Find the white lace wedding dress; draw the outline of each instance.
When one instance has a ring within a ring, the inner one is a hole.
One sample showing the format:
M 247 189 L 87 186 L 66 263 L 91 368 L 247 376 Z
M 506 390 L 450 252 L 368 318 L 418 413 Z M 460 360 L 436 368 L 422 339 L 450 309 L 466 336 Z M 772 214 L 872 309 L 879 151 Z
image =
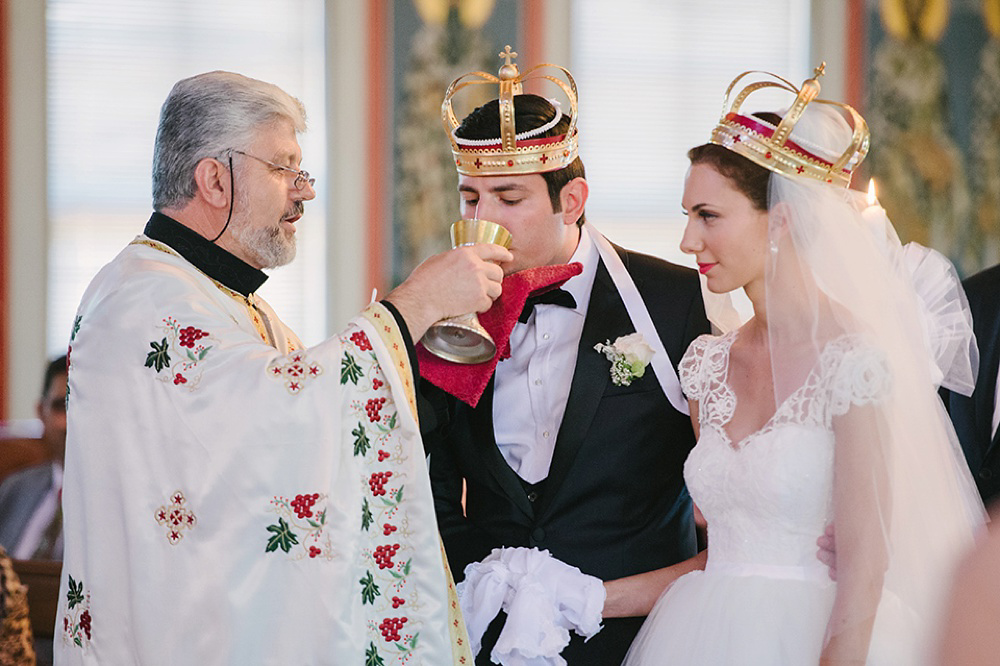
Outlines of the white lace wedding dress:
M 707 519 L 709 548 L 706 569 L 680 577 L 660 598 L 633 644 L 625 664 L 802 666 L 818 664 L 836 588 L 818 558 L 816 541 L 832 518 L 833 446 L 832 418 L 853 406 L 878 400 L 889 384 L 881 354 L 846 335 L 829 343 L 803 385 L 784 401 L 764 427 L 736 443 L 730 441 L 725 428 L 736 408 L 737 398 L 727 383 L 729 352 L 738 331 L 720 337 L 702 336 L 691 345 L 681 364 L 681 380 L 686 396 L 699 402 L 700 439 L 685 464 L 685 478 L 694 500 Z M 869 654 L 868 664 L 915 664 L 907 614 L 893 595 L 884 593 Z

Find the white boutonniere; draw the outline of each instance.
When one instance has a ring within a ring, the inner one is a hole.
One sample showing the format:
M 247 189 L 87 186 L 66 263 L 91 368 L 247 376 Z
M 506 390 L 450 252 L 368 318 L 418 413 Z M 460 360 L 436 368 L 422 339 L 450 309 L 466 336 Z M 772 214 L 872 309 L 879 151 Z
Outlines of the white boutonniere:
M 620 386 L 629 386 L 633 380 L 643 377 L 646 367 L 655 352 L 644 340 L 640 333 L 633 333 L 629 335 L 618 337 L 612 345 L 609 341 L 595 345 L 594 349 L 604 354 L 611 363 L 611 378 L 614 384 Z

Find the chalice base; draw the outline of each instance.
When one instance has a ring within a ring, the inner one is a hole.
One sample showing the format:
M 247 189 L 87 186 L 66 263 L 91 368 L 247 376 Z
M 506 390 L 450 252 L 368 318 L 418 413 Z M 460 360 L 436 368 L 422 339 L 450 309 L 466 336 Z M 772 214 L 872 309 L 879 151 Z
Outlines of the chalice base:
M 432 325 L 420 340 L 426 349 L 440 358 L 460 364 L 475 364 L 488 361 L 494 357 L 497 348 L 491 337 L 478 321 L 478 317 L 473 313 L 441 320 Z

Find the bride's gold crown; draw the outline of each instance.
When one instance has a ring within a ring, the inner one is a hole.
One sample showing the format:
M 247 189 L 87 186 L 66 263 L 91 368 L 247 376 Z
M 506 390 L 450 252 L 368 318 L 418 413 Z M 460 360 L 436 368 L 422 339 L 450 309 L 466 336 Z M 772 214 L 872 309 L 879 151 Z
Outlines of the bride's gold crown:
M 454 80 L 448 88 L 442 104 L 442 121 L 450 139 L 456 166 L 460 174 L 475 176 L 512 175 L 540 173 L 564 169 L 578 157 L 577 112 L 577 89 L 572 76 L 565 68 L 550 64 L 540 64 L 521 74 L 511 59 L 518 55 L 508 46 L 498 55 L 506 61 L 500 68 L 498 77 L 481 71 L 467 73 Z M 532 79 L 548 80 L 558 86 L 568 98 L 570 109 L 570 123 L 566 134 L 550 137 L 538 136 L 556 125 L 562 117 L 562 110 L 558 102 L 551 100 L 556 111 L 556 118 L 542 126 L 518 133 L 515 126 L 514 97 L 522 93 L 522 82 Z M 452 97 L 468 85 L 498 84 L 500 121 L 497 137 L 492 139 L 465 139 L 455 136 L 459 124 L 452 107 Z M 533 74 L 544 68 L 553 68 L 564 74 L 565 80 L 552 75 Z
M 869 131 L 867 125 L 858 112 L 849 105 L 817 98 L 820 91 L 819 77 L 825 72 L 825 62 L 815 70 L 813 78 L 807 79 L 799 89 L 788 81 L 773 74 L 759 71 L 744 72 L 734 79 L 727 90 L 721 119 L 712 133 L 711 142 L 725 147 L 772 171 L 795 177 L 805 177 L 848 188 L 853 173 L 866 155 L 869 147 Z M 852 138 L 835 161 L 819 154 L 825 150 L 802 140 L 792 141 L 789 137 L 809 103 L 827 104 L 850 116 L 853 132 Z M 741 114 L 740 107 L 751 93 L 764 88 L 778 88 L 797 95 L 794 102 L 776 127 L 756 117 Z M 763 76 L 745 86 L 730 103 L 730 96 L 739 81 L 750 74 Z

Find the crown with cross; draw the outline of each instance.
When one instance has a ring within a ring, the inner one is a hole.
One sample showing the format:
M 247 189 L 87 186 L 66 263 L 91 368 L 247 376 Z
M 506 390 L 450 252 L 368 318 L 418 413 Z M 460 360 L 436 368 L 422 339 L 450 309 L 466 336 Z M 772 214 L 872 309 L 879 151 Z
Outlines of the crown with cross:
M 744 72 L 735 78 L 727 89 L 721 118 L 709 141 L 727 148 L 774 172 L 796 177 L 805 177 L 844 187 L 849 186 L 853 172 L 865 157 L 869 147 L 869 131 L 866 123 L 859 113 L 849 105 L 816 98 L 821 90 L 818 78 L 825 72 L 825 62 L 814 70 L 814 78 L 807 79 L 799 89 L 788 81 L 773 74 L 759 71 Z M 820 155 L 826 150 L 802 140 L 793 141 L 789 137 L 809 103 L 829 105 L 849 117 L 853 130 L 852 138 L 839 156 L 832 160 Z M 741 106 L 750 94 L 763 88 L 778 88 L 796 95 L 794 101 L 777 126 L 760 119 L 739 113 Z M 761 75 L 741 90 L 730 104 L 730 96 L 739 82 L 748 75 Z
M 505 60 L 497 76 L 480 71 L 470 72 L 455 79 L 448 88 L 442 104 L 442 120 L 451 142 L 456 168 L 460 174 L 475 176 L 509 175 L 541 173 L 563 169 L 573 162 L 578 155 L 577 114 L 577 89 L 572 76 L 565 68 L 550 64 L 540 64 L 528 70 L 522 75 L 513 60 L 517 55 L 508 44 L 499 57 Z M 556 112 L 554 118 L 540 127 L 518 132 L 515 126 L 514 96 L 522 94 L 522 83 L 532 79 L 548 81 L 558 86 L 568 99 L 570 108 L 570 121 L 567 133 L 550 137 L 539 136 L 558 124 L 564 114 L 559 103 L 550 99 Z M 466 139 L 455 136 L 459 124 L 452 107 L 452 100 L 455 94 L 469 85 L 499 85 L 499 110 L 500 120 L 497 137 L 488 139 Z M 565 78 L 537 72 L 545 68 L 557 69 Z

